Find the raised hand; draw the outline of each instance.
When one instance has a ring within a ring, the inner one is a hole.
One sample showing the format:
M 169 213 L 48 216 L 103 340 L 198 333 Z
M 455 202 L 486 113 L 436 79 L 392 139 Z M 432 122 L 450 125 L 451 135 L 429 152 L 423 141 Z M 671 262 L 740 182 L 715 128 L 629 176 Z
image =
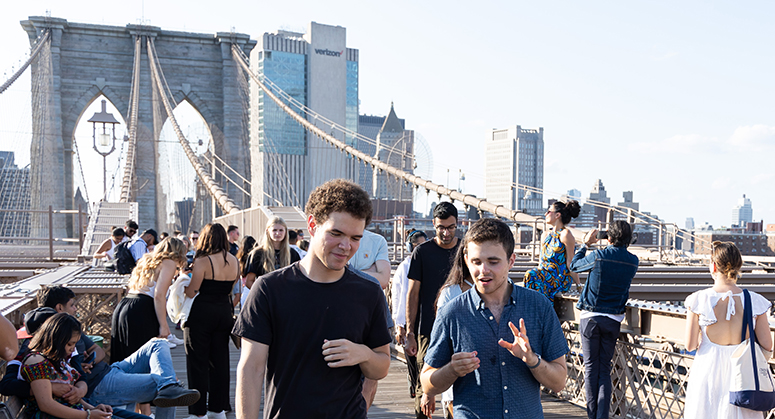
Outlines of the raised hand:
M 520 326 L 519 330 L 511 321 L 508 324 L 514 336 L 514 341 L 510 343 L 502 339 L 498 340 L 498 344 L 509 351 L 514 356 L 521 359 L 527 363 L 527 359 L 528 355 L 533 354 L 527 335 L 524 319 L 520 319 Z

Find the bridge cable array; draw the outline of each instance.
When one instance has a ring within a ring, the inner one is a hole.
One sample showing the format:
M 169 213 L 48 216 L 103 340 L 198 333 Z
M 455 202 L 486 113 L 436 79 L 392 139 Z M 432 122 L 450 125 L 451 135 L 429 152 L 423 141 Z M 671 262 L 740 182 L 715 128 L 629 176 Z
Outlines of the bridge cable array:
M 50 30 L 46 29 L 43 33 L 42 37 L 38 41 L 36 46 L 35 46 L 28 59 L 18 70 L 18 71 L 11 76 L 0 88 L 0 94 L 2 94 L 10 85 L 14 83 L 29 66 L 36 57 L 43 47 L 50 39 Z
M 205 170 L 203 166 L 191 148 L 187 140 L 183 134 L 174 116 L 173 111 L 163 85 L 160 75 L 162 69 L 157 65 L 152 38 L 148 37 L 146 41 L 151 72 L 152 81 L 156 86 L 167 114 L 170 122 L 186 155 L 193 166 L 202 183 L 224 212 L 230 214 L 241 210 L 226 193 L 212 178 Z
M 136 34 L 135 39 L 133 70 L 130 101 L 129 102 L 129 139 L 127 148 L 126 161 L 120 194 L 119 202 L 129 202 L 132 180 L 134 173 L 135 156 L 137 137 L 138 111 L 139 106 L 140 82 L 141 44 L 141 37 Z
M 385 172 L 392 176 L 404 181 L 448 197 L 452 200 L 460 201 L 467 205 L 472 206 L 480 210 L 488 212 L 500 217 L 509 219 L 522 224 L 530 224 L 537 223 L 540 219 L 536 217 L 498 205 L 483 200 L 434 183 L 386 164 L 340 141 L 298 114 L 269 89 L 259 76 L 251 70 L 244 54 L 236 45 L 232 44 L 232 54 L 235 60 L 254 81 L 261 90 L 275 102 L 278 106 L 307 130 L 332 146 L 370 165 L 374 168 Z M 348 135 L 358 136 L 357 134 L 342 127 L 338 127 Z

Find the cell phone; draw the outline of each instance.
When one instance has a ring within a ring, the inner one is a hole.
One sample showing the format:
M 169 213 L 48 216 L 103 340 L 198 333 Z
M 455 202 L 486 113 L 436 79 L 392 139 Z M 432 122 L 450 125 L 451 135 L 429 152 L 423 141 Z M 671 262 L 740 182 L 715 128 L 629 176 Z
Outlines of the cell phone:
M 93 364 L 96 358 L 96 351 L 93 351 L 84 361 L 84 363 L 89 364 Z
M 597 234 L 597 239 L 600 240 L 607 240 L 608 238 L 608 234 L 606 230 L 599 230 Z

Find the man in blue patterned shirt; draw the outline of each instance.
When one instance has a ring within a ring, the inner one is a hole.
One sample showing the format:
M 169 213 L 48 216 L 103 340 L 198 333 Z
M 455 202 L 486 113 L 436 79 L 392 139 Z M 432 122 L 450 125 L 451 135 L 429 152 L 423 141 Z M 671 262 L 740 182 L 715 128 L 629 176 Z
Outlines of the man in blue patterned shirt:
M 568 347 L 551 303 L 541 294 L 515 285 L 508 280 L 508 273 L 515 260 L 513 234 L 505 223 L 492 219 L 481 219 L 468 230 L 456 257 L 447 284 L 462 283 L 463 279 L 473 279 L 475 286 L 439 309 L 433 328 L 421 378 L 424 391 L 433 397 L 454 385 L 454 418 L 534 418 L 543 417 L 540 399 L 540 384 L 558 393 L 564 388 L 567 374 L 565 359 Z M 423 406 L 427 416 L 435 410 L 434 403 Z

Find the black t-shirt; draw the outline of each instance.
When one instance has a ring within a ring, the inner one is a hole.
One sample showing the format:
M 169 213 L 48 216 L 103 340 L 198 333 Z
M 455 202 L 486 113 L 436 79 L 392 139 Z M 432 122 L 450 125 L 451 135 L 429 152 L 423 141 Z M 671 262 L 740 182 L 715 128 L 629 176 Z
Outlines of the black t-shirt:
M 234 334 L 269 346 L 266 374 L 265 418 L 287 418 L 366 418 L 366 405 L 361 393 L 361 371 L 359 366 L 332 368 L 328 367 L 322 354 L 324 340 L 346 339 L 373 349 L 391 343 L 391 337 L 386 325 L 386 310 L 384 294 L 378 285 L 346 267 L 344 275 L 335 283 L 316 283 L 302 273 L 297 263 L 258 278 L 252 289 L 233 329 Z
M 246 264 L 244 275 L 245 277 L 248 273 L 252 273 L 259 277 L 267 273 L 264 268 L 264 250 L 261 248 L 256 248 L 255 250 L 251 251 Z M 291 264 L 300 260 L 298 253 L 292 248 L 290 248 L 290 260 Z M 276 269 L 282 268 L 278 266 L 279 262 L 279 250 L 275 250 L 275 262 Z
M 230 243 L 230 247 L 229 252 L 230 253 L 236 257 L 239 250 L 239 247 L 237 243 Z
M 456 253 L 460 243 L 459 239 L 454 247 L 450 249 L 442 249 L 433 238 L 418 246 L 412 254 L 408 278 L 421 282 L 419 301 L 419 310 L 417 316 L 417 329 L 420 335 L 430 336 L 435 318 L 436 313 L 434 307 L 438 292 L 446 280 L 452 265 Z

